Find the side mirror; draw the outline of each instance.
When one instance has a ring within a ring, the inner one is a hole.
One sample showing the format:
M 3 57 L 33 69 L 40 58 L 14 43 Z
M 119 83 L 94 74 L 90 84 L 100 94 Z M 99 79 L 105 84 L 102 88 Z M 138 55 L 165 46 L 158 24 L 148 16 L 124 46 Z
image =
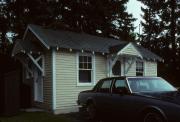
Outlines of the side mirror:
M 128 94 L 129 93 L 127 88 L 125 87 L 117 87 L 116 89 L 115 87 L 114 93 L 123 95 L 124 94 Z

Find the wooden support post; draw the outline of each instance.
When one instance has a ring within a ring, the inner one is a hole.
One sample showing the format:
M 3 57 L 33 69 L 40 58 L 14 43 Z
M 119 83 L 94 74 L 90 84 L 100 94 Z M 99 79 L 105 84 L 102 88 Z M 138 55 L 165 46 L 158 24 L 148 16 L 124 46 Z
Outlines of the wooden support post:
M 30 53 L 27 53 L 27 54 L 32 61 L 42 73 L 44 76 L 44 61 L 43 60 L 44 60 L 42 55 L 35 59 Z M 38 62 L 41 58 L 42 60 L 42 66 L 40 66 L 40 64 Z
M 130 60 L 126 61 L 128 62 L 128 66 L 126 70 L 125 68 L 125 75 L 126 75 L 136 60 L 135 58 L 131 57 Z M 130 62 L 129 63 L 129 61 L 130 61 Z

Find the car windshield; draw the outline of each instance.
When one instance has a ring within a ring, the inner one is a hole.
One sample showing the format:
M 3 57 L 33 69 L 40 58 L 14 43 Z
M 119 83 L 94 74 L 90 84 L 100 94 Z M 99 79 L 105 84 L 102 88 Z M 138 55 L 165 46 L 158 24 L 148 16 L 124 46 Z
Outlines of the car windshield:
M 158 78 L 128 78 L 128 82 L 130 87 L 133 93 L 134 92 L 165 92 L 172 91 L 176 91 L 178 90 L 171 85 L 171 84 L 164 80 L 165 79 L 160 78 L 156 77 Z

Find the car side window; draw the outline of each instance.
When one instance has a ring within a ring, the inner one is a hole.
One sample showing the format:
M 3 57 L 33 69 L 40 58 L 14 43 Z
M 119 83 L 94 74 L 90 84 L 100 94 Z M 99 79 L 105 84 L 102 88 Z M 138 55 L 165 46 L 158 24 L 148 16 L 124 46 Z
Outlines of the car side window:
M 115 82 L 113 86 L 113 92 L 117 90 L 116 89 L 123 87 L 129 88 L 128 87 L 126 83 L 126 80 L 122 79 L 118 79 L 116 80 L 115 81 Z
M 112 80 L 105 80 L 103 81 L 102 82 L 102 83 L 98 91 L 101 92 L 105 93 L 109 93 L 110 91 Z
M 102 83 L 101 79 L 100 82 L 99 80 L 95 86 L 94 85 L 93 91 L 98 91 L 98 90 Z

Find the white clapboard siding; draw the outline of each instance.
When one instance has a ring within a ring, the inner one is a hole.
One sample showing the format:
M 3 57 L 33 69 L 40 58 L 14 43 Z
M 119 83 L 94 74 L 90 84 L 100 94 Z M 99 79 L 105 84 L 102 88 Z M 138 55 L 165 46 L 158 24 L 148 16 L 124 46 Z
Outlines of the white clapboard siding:
M 157 62 L 147 61 L 145 63 L 145 76 L 157 76 Z
M 130 43 L 128 45 L 123 48 L 120 52 L 120 54 L 132 55 L 139 56 L 141 55 L 134 46 Z
M 144 76 L 157 76 L 157 62 L 155 62 L 144 60 Z M 132 65 L 130 69 L 128 71 L 126 75 L 127 76 L 136 76 L 136 60 Z M 127 68 L 129 64 L 128 65 L 127 60 L 124 60 L 126 61 L 121 63 L 123 63 L 122 67 L 123 65 L 123 69 L 125 64 L 126 69 Z M 124 69 L 122 70 L 124 71 Z
M 95 59 L 96 57 L 95 61 L 96 73 L 96 81 L 100 81 L 99 80 L 106 77 L 107 73 L 107 69 L 106 58 L 102 56 L 98 55 L 96 55 Z
M 73 108 L 74 106 L 78 107 L 77 106 L 76 100 L 77 102 L 79 92 L 86 90 L 92 89 L 93 85 L 91 86 L 77 86 L 77 57 L 76 53 L 61 52 L 57 52 L 56 55 L 56 109 L 61 113 L 67 112 L 71 112 L 71 109 L 69 108 Z M 102 78 L 105 78 L 106 76 L 106 60 L 103 56 L 97 55 L 95 57 L 95 62 L 96 62 L 95 66 L 96 68 L 95 77 L 96 81 Z

